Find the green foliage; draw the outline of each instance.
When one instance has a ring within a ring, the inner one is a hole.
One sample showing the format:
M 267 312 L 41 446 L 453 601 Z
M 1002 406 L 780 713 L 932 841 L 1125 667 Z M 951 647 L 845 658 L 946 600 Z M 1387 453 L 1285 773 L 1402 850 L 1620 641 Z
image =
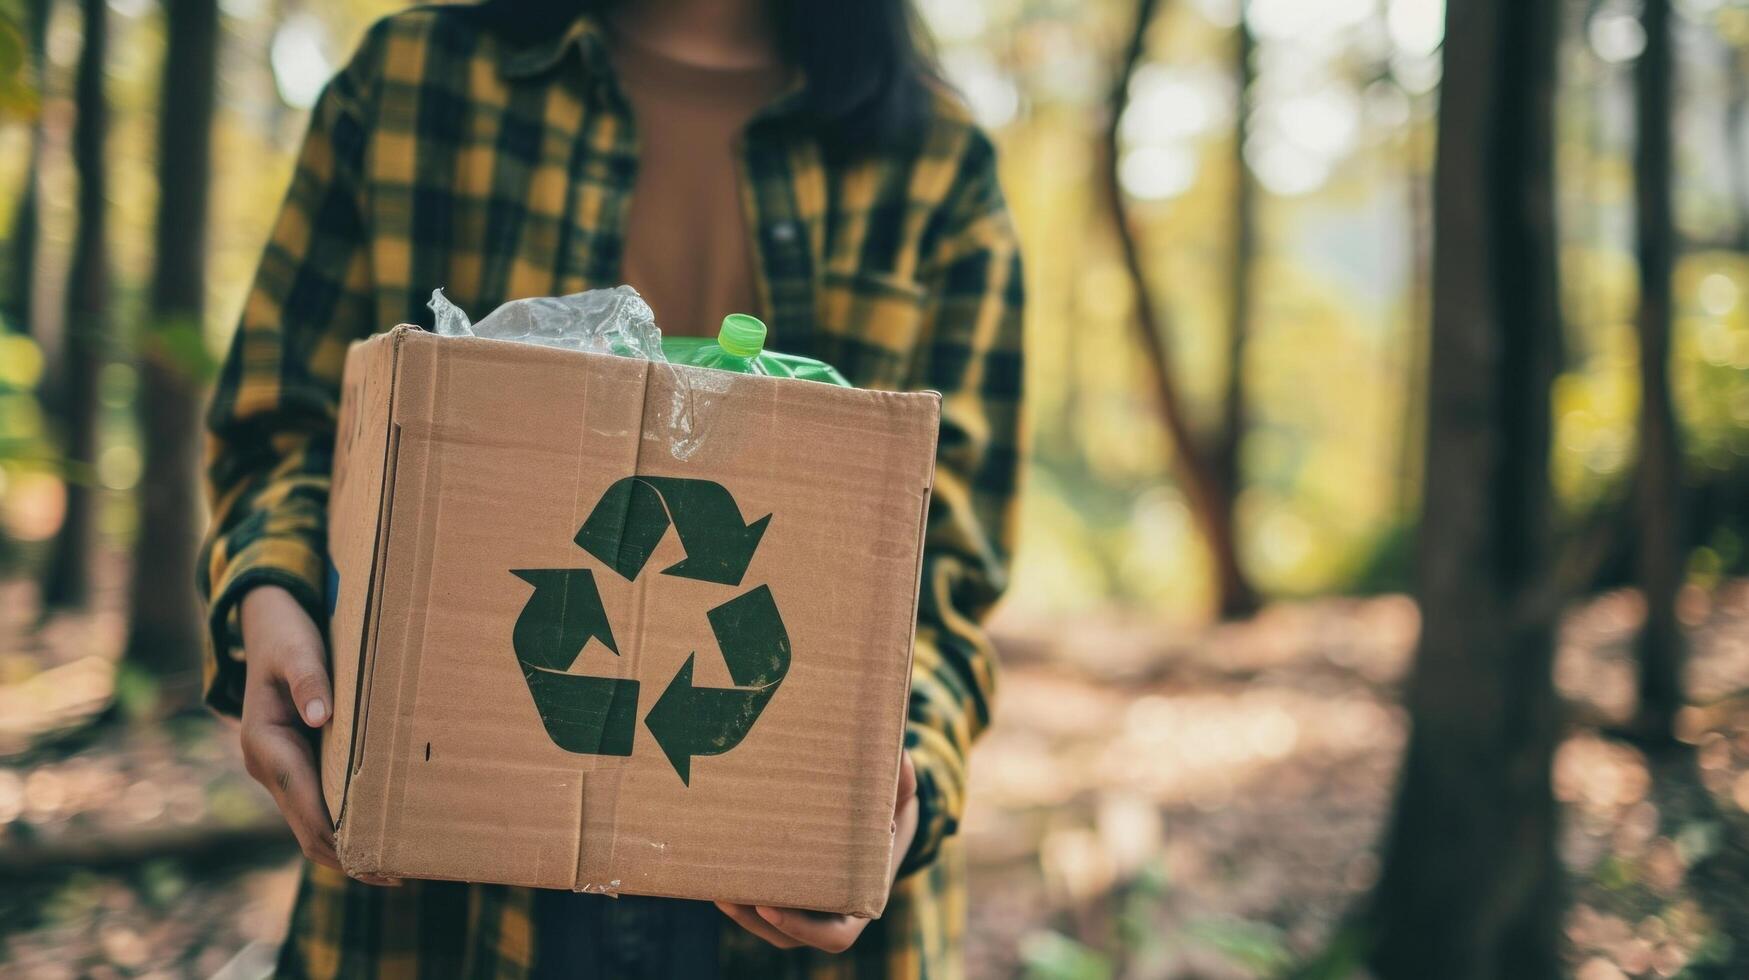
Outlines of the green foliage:
M 93 872 L 80 869 L 69 874 L 66 879 L 41 906 L 41 918 L 50 923 L 88 918 L 101 902 L 102 879 Z
M 1054 931 L 1044 930 L 1030 934 L 1022 940 L 1020 954 L 1027 980 L 1110 980 L 1114 975 L 1113 966 L 1109 958 L 1088 946 Z
M 130 662 L 124 661 L 117 666 L 114 691 L 115 704 L 126 719 L 150 719 L 157 713 L 162 692 L 160 682 L 147 671 Z
M 1416 524 L 1398 520 L 1385 527 L 1364 554 L 1347 588 L 1351 593 L 1363 595 L 1405 591 L 1412 587 Z
M 140 894 L 152 905 L 161 908 L 173 907 L 177 899 L 187 892 L 190 881 L 177 862 L 165 859 L 150 860 L 141 865 L 137 874 L 137 883 Z
M 29 76 L 30 60 L 24 32 L 15 15 L 10 9 L 0 8 L 0 120 L 34 118 L 40 109 L 40 95 Z
M 1254 318 L 1245 350 L 1247 433 L 1240 447 L 1244 489 L 1237 502 L 1241 560 L 1270 596 L 1406 589 L 1416 530 L 1428 280 L 1418 247 L 1436 127 L 1437 32 L 1408 42 L 1365 11 L 1340 25 L 1306 22 L 1316 40 L 1282 32 L 1291 4 L 1259 9 L 1256 107 L 1244 159 L 1258 185 L 1258 252 L 1250 280 Z M 973 5 L 923 5 L 954 77 L 1000 145 L 1003 181 L 1026 256 L 1028 443 L 1012 603 L 1062 613 L 1108 604 L 1139 605 L 1186 617 L 1206 615 L 1211 593 L 1201 539 L 1174 479 L 1174 450 L 1162 433 L 1133 326 L 1134 299 L 1097 197 L 1099 117 L 1113 43 L 1134 8 L 1111 0 L 1071 3 Z M 142 308 L 152 260 L 160 17 L 112 16 L 111 237 L 116 323 L 144 325 L 123 333 L 118 360 L 152 359 L 202 383 L 213 378 L 282 196 L 305 121 L 268 51 L 293 28 L 316 35 L 321 57 L 294 67 L 305 75 L 333 70 L 370 20 L 397 7 L 385 0 L 321 2 L 296 23 L 228 14 L 226 57 L 253 68 L 226 78 L 216 131 L 206 319 L 149 322 Z M 1165 5 L 1150 36 L 1119 150 L 1152 294 L 1171 317 L 1169 345 L 1194 424 L 1208 432 L 1219 423 L 1227 371 L 1234 167 L 1231 29 L 1220 4 Z M 1598 94 L 1626 83 L 1632 65 L 1592 60 L 1564 76 L 1558 115 L 1563 295 L 1569 358 L 1554 394 L 1556 446 L 1550 469 L 1567 515 L 1582 515 L 1621 488 L 1635 454 L 1637 269 L 1625 220 L 1633 207 L 1629 133 L 1598 113 Z M 1721 488 L 1696 531 L 1691 571 L 1702 582 L 1745 568 L 1749 493 L 1729 494 L 1749 467 L 1749 256 L 1724 245 L 1689 248 L 1677 266 L 1673 382 L 1691 485 Z M 0 467 L 61 468 L 38 395 L 42 353 L 29 340 L 0 338 Z M 1715 174 L 1678 188 L 1679 213 L 1691 242 L 1740 242 L 1741 208 Z M 0 3 L 0 119 L 34 106 L 33 74 L 18 2 Z M 45 242 L 71 238 L 68 162 L 52 152 L 42 162 Z M 1698 63 L 1683 94 L 1685 116 L 1709 127 L 1727 115 L 1729 88 L 1702 77 Z M 1724 5 L 1695 24 L 1724 45 L 1749 46 L 1741 5 Z M 0 158 L 0 228 L 8 228 L 28 153 Z M 131 404 L 109 406 L 106 443 L 131 447 Z M 49 58 L 47 90 L 64 94 L 69 64 Z M 1300 112 L 1309 104 L 1328 125 L 1313 133 Z M 1308 164 L 1306 144 L 1324 140 L 1324 156 Z
M 11 511 L 18 500 L 31 496 L 18 490 L 34 483 L 40 491 L 44 480 L 89 477 L 90 473 L 67 465 L 52 441 L 37 392 L 44 366 L 41 350 L 31 338 L 18 334 L 0 332 L 0 572 L 8 571 L 22 560 L 24 552 L 13 539 Z
M 1731 961 L 1735 940 L 1721 930 L 1713 929 L 1707 933 L 1701 945 L 1693 950 L 1685 967 L 1677 976 L 1678 980 L 1701 980 L 1718 976 L 1718 969 Z
M 1637 869 L 1633 862 L 1624 859 L 1612 853 L 1600 861 L 1593 871 L 1594 880 L 1605 889 L 1612 891 L 1622 891 L 1635 887 L 1640 881 Z
M 1144 968 L 1159 962 L 1170 950 L 1170 943 L 1159 928 L 1162 906 L 1169 892 L 1169 882 L 1162 862 L 1155 860 L 1145 865 L 1121 895 L 1117 927 L 1119 943 L 1130 961 Z
M 243 784 L 232 778 L 222 778 L 209 785 L 207 792 L 207 810 L 218 823 L 230 826 L 244 826 L 259 818 L 261 811 L 261 804 L 253 787 Z
M 1740 574 L 1749 564 L 1749 549 L 1745 549 L 1743 532 L 1737 527 L 1722 525 L 1712 529 L 1705 543 L 1691 552 L 1688 570 L 1688 578 L 1705 588 L 1716 587 L 1727 574 Z
M 1311 182 L 1283 185 L 1263 154 L 1246 156 L 1260 183 L 1260 252 L 1252 277 L 1254 324 L 1244 357 L 1251 424 L 1242 449 L 1245 488 L 1238 506 L 1242 558 L 1258 584 L 1275 596 L 1405 588 L 1418 512 L 1420 403 L 1425 399 L 1426 271 L 1411 244 L 1420 215 L 1411 201 L 1429 180 L 1435 99 L 1399 51 L 1381 62 L 1375 35 L 1331 30 L 1315 51 L 1260 24 L 1260 76 L 1252 139 L 1261 148 L 1295 117 L 1284 100 L 1333 92 L 1329 119 L 1354 127 L 1352 142 Z M 1095 51 L 1108 71 L 1111 41 L 1129 6 L 1092 3 L 1065 21 L 1051 7 L 991 8 L 980 35 L 955 41 L 991 68 L 993 83 L 1015 85 L 1028 108 L 999 127 L 1005 183 L 1028 257 L 1030 414 L 1034 423 L 1015 592 L 1028 607 L 1078 608 L 1115 601 L 1198 616 L 1207 610 L 1208 590 L 1200 542 L 1173 482 L 1173 451 L 1161 434 L 1132 322 L 1133 301 L 1094 187 L 1098 86 L 1071 90 L 1040 62 L 1059 50 Z M 1165 8 L 1153 33 L 1124 139 L 1152 164 L 1182 170 L 1182 180 L 1138 182 L 1131 202 L 1154 296 L 1172 316 L 1170 346 L 1193 420 L 1212 428 L 1223 398 L 1232 187 L 1230 27 L 1195 4 Z M 1565 73 L 1558 107 L 1563 287 L 1569 358 L 1555 393 L 1556 447 L 1551 469 L 1566 515 L 1582 515 L 1617 492 L 1635 459 L 1637 266 L 1626 226 L 1632 209 L 1631 133 L 1598 114 L 1599 94 L 1627 84 L 1632 65 L 1591 61 L 1583 72 Z M 1684 253 L 1676 273 L 1677 337 L 1672 375 L 1690 471 L 1736 474 L 1749 466 L 1749 258 L 1734 250 L 1698 249 Z M 1714 164 L 1707 181 L 1685 179 L 1678 191 L 1688 236 L 1746 221 Z M 1683 110 L 1710 126 L 1726 116 L 1727 87 L 1695 78 Z M 1698 27 L 1740 47 L 1749 42 L 1741 10 L 1727 6 Z M 1292 85 L 1270 78 L 1272 53 L 1291 49 Z
M 1186 925 L 1180 934 L 1182 943 L 1211 948 L 1236 965 L 1261 976 L 1275 975 L 1291 966 L 1293 959 L 1280 930 L 1268 924 L 1241 919 L 1226 918 L 1201 920 Z
M 1054 930 L 1037 930 L 1024 938 L 1019 952 L 1028 980 L 1102 980 L 1116 976 L 1160 974 L 1175 951 L 1212 953 L 1245 973 L 1258 977 L 1292 976 L 1295 980 L 1338 980 L 1351 974 L 1344 965 L 1357 963 L 1362 945 L 1345 931 L 1317 958 L 1299 966 L 1281 929 L 1270 923 L 1231 916 L 1193 918 L 1178 925 L 1168 925 L 1179 915 L 1169 906 L 1173 891 L 1162 864 L 1157 859 L 1143 866 L 1132 878 L 1118 886 L 1109 898 L 1114 910 L 1109 943 L 1092 945 Z
M 35 397 L 35 390 L 42 377 L 44 365 L 41 349 L 31 338 L 18 334 L 0 333 L 0 461 L 20 457 L 27 448 L 41 439 L 43 427 L 42 413 Z
M 220 364 L 208 343 L 201 322 L 196 318 L 185 316 L 163 317 L 152 323 L 142 338 L 142 355 L 157 359 L 170 366 L 173 370 L 197 384 L 206 384 L 216 376 Z
M 1346 980 L 1363 975 L 1368 945 L 1366 933 L 1358 923 L 1350 922 L 1339 927 L 1324 948 L 1315 956 L 1281 975 L 1287 980 Z

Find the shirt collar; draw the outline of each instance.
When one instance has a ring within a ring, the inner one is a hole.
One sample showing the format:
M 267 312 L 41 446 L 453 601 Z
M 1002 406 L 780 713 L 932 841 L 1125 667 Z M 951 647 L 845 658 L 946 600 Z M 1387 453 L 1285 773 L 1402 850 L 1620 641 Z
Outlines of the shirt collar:
M 600 26 L 590 17 L 580 12 L 562 31 L 542 39 L 520 44 L 505 44 L 499 52 L 498 63 L 500 72 L 505 78 L 518 79 L 533 77 L 555 68 L 574 44 L 582 51 L 585 65 L 592 73 L 607 68 L 607 51 Z
M 561 32 L 533 42 L 504 46 L 497 57 L 500 74 L 509 79 L 525 79 L 535 77 L 553 69 L 560 64 L 574 45 L 581 52 L 584 68 L 589 75 L 598 79 L 613 77 L 613 70 L 607 37 L 603 28 L 592 16 L 580 12 Z M 799 110 L 804 103 L 805 80 L 798 70 L 794 80 L 769 104 L 756 114 L 755 119 L 764 120 L 787 116 Z

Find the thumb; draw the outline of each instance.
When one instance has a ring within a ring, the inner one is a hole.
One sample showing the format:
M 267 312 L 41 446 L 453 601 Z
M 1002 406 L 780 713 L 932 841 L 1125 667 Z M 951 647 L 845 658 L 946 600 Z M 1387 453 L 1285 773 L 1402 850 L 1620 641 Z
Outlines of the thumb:
M 301 718 L 312 728 L 322 727 L 332 715 L 333 701 L 330 682 L 319 637 L 309 642 L 298 642 L 288 645 L 283 666 L 283 675 L 293 702 Z
M 297 714 L 309 727 L 321 727 L 332 715 L 333 702 L 321 631 L 297 598 L 278 585 L 262 585 L 248 591 L 242 599 L 241 622 L 246 657 L 252 678 L 259 668 L 261 682 L 273 686 L 283 684 Z
M 271 674 L 277 674 L 300 718 L 312 728 L 319 728 L 332 717 L 333 698 L 321 632 L 301 605 L 289 594 L 275 588 L 262 588 L 250 593 L 245 601 L 255 603 L 246 608 L 244 623 L 246 649 L 255 639 L 270 653 Z

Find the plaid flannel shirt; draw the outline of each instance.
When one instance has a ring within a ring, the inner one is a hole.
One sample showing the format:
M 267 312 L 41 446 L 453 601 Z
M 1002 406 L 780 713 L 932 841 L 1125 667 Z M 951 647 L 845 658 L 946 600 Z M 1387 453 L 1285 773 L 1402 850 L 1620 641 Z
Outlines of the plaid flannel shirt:
M 465 309 L 487 311 L 506 300 L 617 284 L 638 149 L 630 110 L 614 79 L 600 28 L 582 16 L 563 34 L 517 47 L 480 28 L 464 9 L 432 7 L 397 13 L 376 24 L 318 100 L 283 209 L 274 227 L 213 397 L 207 463 L 214 517 L 199 575 L 210 604 L 212 648 L 206 675 L 208 701 L 221 712 L 239 711 L 245 667 L 235 613 L 243 592 L 264 582 L 286 587 L 323 623 L 327 496 L 343 358 L 349 343 L 401 322 L 429 322 L 425 301 L 436 285 Z M 828 361 L 862 388 L 935 389 L 943 394 L 938 466 L 927 531 L 906 744 L 919 772 L 920 825 L 886 914 L 843 956 L 775 951 L 734 928 L 724 929 L 723 964 L 735 976 L 957 976 L 965 912 L 963 862 L 953 837 L 965 806 L 967 750 L 989 719 L 994 660 L 979 621 L 1003 589 L 1018 461 L 1022 287 L 1016 240 L 996 181 L 993 146 L 952 99 L 940 96 L 915 150 L 831 164 L 797 119 L 795 89 L 755 116 L 740 141 L 740 181 L 765 316 L 782 349 Z M 526 890 L 428 881 L 375 889 L 313 866 L 307 869 L 281 965 L 286 974 L 516 977 L 526 973 L 534 944 Z

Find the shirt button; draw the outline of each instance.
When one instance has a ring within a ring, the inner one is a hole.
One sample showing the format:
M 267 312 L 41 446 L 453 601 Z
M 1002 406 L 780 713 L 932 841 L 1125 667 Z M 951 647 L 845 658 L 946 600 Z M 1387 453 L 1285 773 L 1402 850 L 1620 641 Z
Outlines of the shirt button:
M 782 221 L 774 224 L 769 231 L 772 240 L 783 245 L 789 243 L 797 237 L 798 231 L 795 223 L 791 221 Z

